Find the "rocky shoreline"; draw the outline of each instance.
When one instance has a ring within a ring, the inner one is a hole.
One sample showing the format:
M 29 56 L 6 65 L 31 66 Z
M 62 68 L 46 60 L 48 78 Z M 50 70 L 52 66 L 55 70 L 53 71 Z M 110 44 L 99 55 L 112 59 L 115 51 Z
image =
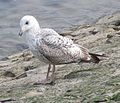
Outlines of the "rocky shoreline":
M 54 85 L 44 85 L 34 86 L 33 83 L 38 80 L 41 79 L 45 78 L 45 77 L 47 70 L 47 65 L 41 62 L 35 58 L 34 57 L 29 50 L 24 50 L 23 52 L 12 55 L 5 58 L 1 59 L 0 64 L 0 103 L 6 103 L 4 102 L 15 103 L 119 103 L 120 101 L 120 13 L 116 13 L 116 14 L 111 15 L 100 18 L 95 24 L 89 25 L 82 25 L 72 29 L 63 33 L 60 34 L 67 37 L 68 37 L 75 41 L 77 43 L 83 45 L 88 48 L 91 52 L 98 53 L 104 53 L 108 55 L 110 59 L 103 60 L 98 64 L 92 64 L 94 63 L 88 64 L 84 63 L 76 64 L 63 65 L 57 66 L 56 76 L 56 80 Z

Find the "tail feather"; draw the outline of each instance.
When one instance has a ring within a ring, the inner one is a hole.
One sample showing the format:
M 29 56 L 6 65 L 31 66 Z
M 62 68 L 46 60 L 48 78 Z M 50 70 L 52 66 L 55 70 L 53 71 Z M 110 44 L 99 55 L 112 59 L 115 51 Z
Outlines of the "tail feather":
M 104 54 L 99 54 L 93 53 L 89 53 L 87 49 L 81 46 L 80 47 L 82 53 L 81 54 L 81 61 L 84 62 L 88 62 L 99 63 L 102 59 L 101 58 L 103 57 L 107 58 L 105 57 L 109 57 Z M 102 57 L 100 58 L 98 57 Z
M 102 60 L 98 57 L 108 57 L 104 54 L 99 54 L 89 53 L 90 57 L 91 55 L 91 60 L 89 61 L 96 63 L 98 63 Z

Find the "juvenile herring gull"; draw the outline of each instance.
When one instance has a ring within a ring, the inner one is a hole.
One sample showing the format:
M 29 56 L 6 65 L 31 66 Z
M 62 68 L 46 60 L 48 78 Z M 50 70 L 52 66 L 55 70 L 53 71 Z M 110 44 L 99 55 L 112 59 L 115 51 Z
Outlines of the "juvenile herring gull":
M 21 37 L 23 33 L 24 34 L 26 35 L 26 39 L 30 49 L 35 56 L 41 61 L 45 62 L 45 63 L 49 64 L 47 74 L 46 79 L 43 81 L 38 82 L 37 84 L 46 84 L 51 83 L 54 81 L 55 75 L 55 65 L 66 64 L 72 63 L 85 62 L 90 62 L 99 63 L 100 59 L 99 60 L 98 56 L 102 56 L 104 55 L 89 53 L 87 49 L 80 45 L 74 43 L 71 39 L 64 37 L 60 35 L 55 31 L 52 29 L 44 28 L 40 28 L 38 21 L 35 18 L 35 17 L 29 15 L 25 15 L 20 21 L 20 27 L 21 29 L 19 34 Z M 51 67 L 51 65 L 53 65 L 51 77 L 49 79 L 49 74 Z

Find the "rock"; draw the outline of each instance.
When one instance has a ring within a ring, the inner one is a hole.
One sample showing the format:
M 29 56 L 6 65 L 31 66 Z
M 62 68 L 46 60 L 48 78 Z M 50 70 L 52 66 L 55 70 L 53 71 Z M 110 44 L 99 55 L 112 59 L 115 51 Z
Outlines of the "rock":
M 103 52 L 109 56 L 109 59 L 103 59 L 99 64 L 89 63 L 72 64 L 64 65 L 57 66 L 56 76 L 56 80 L 54 85 L 32 85 L 37 81 L 45 79 L 46 74 L 48 65 L 45 64 L 41 62 L 33 56 L 29 50 L 23 50 L 25 51 L 10 56 L 0 61 L 0 98 L 9 98 L 14 97 L 15 101 L 15 103 L 109 103 L 119 103 L 120 101 L 120 65 L 120 36 L 119 25 L 120 15 L 118 12 L 117 14 L 106 16 L 99 19 L 95 24 L 87 25 L 82 25 L 60 34 L 73 39 L 76 43 L 81 44 L 86 47 L 91 51 L 89 52 L 97 53 L 101 53 Z M 14 79 L 9 78 L 5 77 L 8 76 L 10 77 L 14 77 Z M 6 76 L 2 76 L 5 73 Z M 12 100 L 11 103 L 13 102 Z
M 31 70 L 35 68 L 34 66 L 27 66 L 25 67 L 24 68 L 25 71 Z
M 10 102 L 13 101 L 17 101 L 11 98 L 3 98 L 5 99 L 0 99 L 0 103 Z
M 34 97 L 35 96 L 39 96 L 43 94 L 42 92 L 37 91 L 33 90 L 35 91 L 28 91 L 30 92 L 26 93 L 24 97 L 22 97 L 22 99 L 27 98 Z
M 15 77 L 15 74 L 10 71 L 5 71 L 3 75 L 6 77 Z
M 113 37 L 114 36 L 109 34 L 108 33 L 107 38 L 109 38 L 109 39 Z
M 120 92 L 119 92 L 115 94 L 111 97 L 111 100 L 118 101 L 120 101 Z
M 96 23 L 97 24 L 103 24 L 114 25 L 118 25 L 119 23 L 120 18 L 120 14 L 118 13 L 114 13 L 116 14 L 111 14 L 111 15 L 100 18 Z
M 109 39 L 107 39 L 106 42 L 108 44 L 113 42 Z
M 14 79 L 18 79 L 22 78 L 27 77 L 27 74 L 25 73 L 23 73 L 19 75 L 14 78 Z

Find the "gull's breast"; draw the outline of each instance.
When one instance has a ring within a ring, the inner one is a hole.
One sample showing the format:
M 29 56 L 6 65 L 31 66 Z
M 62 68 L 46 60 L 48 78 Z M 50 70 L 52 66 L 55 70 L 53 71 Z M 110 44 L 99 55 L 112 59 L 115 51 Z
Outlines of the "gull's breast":
M 51 62 L 47 60 L 39 51 L 40 50 L 35 49 L 33 50 L 32 48 L 31 52 L 32 50 L 33 55 L 41 61 L 45 63 L 49 63 Z
M 41 48 L 38 49 L 36 42 L 36 40 L 30 40 L 32 41 L 28 41 L 29 47 L 29 48 L 35 57 L 39 59 L 41 61 L 45 63 L 51 63 L 42 55 L 44 54 L 40 54 L 42 53 L 38 50 Z

